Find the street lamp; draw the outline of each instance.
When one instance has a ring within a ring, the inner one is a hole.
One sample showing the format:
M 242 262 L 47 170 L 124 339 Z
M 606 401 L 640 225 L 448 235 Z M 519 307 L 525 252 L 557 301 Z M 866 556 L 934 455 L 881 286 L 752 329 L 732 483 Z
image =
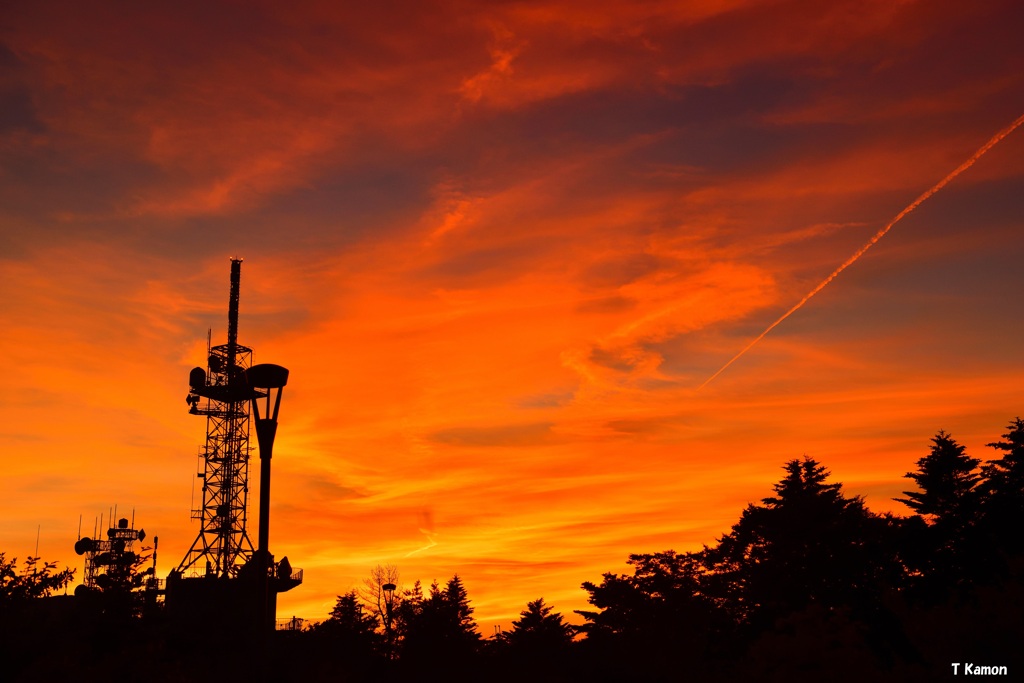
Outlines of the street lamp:
M 260 478 L 260 501 L 258 550 L 268 553 L 269 529 L 270 467 L 283 388 L 287 383 L 289 372 L 286 368 L 273 364 L 259 364 L 251 367 L 246 372 L 249 387 L 253 389 L 252 405 L 261 463 Z M 262 415 L 260 409 L 262 403 L 264 407 Z
M 259 364 L 251 367 L 245 372 L 247 383 L 252 392 L 252 408 L 260 454 L 260 499 L 257 559 L 257 568 L 259 572 L 259 590 L 262 607 L 259 611 L 265 624 L 268 620 L 272 629 L 275 615 L 269 613 L 270 597 L 268 588 L 270 566 L 269 535 L 271 461 L 283 388 L 287 383 L 289 372 L 286 368 L 273 364 Z
M 388 582 L 382 585 L 381 589 L 384 595 L 384 606 L 385 608 L 384 621 L 388 651 L 388 657 L 393 657 L 392 646 L 392 623 L 393 617 L 394 595 L 396 588 L 396 584 Z
M 397 587 L 394 583 L 387 583 L 380 586 L 384 594 L 385 614 L 385 622 L 386 630 L 390 631 L 391 627 L 394 593 Z

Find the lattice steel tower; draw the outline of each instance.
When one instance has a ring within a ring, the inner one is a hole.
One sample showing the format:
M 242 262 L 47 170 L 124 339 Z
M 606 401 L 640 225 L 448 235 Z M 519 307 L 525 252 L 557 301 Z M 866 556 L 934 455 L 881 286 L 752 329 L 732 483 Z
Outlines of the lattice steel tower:
M 190 373 L 190 392 L 187 398 L 191 413 L 207 417 L 206 443 L 200 448 L 198 477 L 202 480 L 202 507 L 192 510 L 192 518 L 200 520 L 200 532 L 176 570 L 183 576 L 204 575 L 222 577 L 235 577 L 242 565 L 251 559 L 254 549 L 246 531 L 248 502 L 248 468 L 250 453 L 250 402 L 253 392 L 248 388 L 244 373 L 252 364 L 252 349 L 237 343 L 241 259 L 232 258 L 231 264 L 227 345 L 208 346 L 208 365 L 206 371 L 197 367 Z

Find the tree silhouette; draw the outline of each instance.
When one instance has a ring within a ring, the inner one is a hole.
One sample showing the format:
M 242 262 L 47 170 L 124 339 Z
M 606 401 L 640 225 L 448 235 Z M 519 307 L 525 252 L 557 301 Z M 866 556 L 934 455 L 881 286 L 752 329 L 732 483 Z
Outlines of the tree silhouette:
M 543 683 L 583 679 L 571 658 L 574 653 L 573 639 L 576 629 L 563 621 L 563 616 L 540 598 L 528 603 L 526 609 L 521 612 L 519 619 L 513 620 L 511 629 L 497 634 L 486 642 L 483 652 L 488 656 L 489 680 L 510 681 L 528 680 Z
M 449 581 L 443 591 L 436 591 L 432 585 L 431 598 L 432 602 L 436 599 L 446 617 L 454 627 L 452 633 L 458 640 L 462 640 L 475 646 L 479 640 L 475 621 L 472 616 L 474 609 L 469 605 L 468 592 L 457 573 Z
M 325 623 L 342 630 L 356 634 L 366 634 L 374 632 L 379 622 L 375 615 L 365 613 L 355 591 L 354 590 L 338 597 L 335 605 L 331 610 L 329 618 Z
M 375 615 L 365 612 L 356 592 L 353 590 L 337 597 L 336 603 L 332 609 L 328 618 L 313 628 L 323 639 L 330 641 L 332 648 L 351 654 L 357 653 L 365 656 L 379 648 L 379 636 L 376 632 L 379 622 Z
M 984 517 L 985 526 L 996 547 L 1006 553 L 1017 554 L 1024 550 L 1024 541 L 1020 541 L 1020 530 L 1024 522 L 1024 420 L 1018 417 L 1010 422 L 1007 433 L 1003 435 L 1004 440 L 987 445 L 1003 452 L 1001 459 L 987 461 L 983 467 Z
M 393 564 L 383 565 L 378 564 L 371 570 L 370 577 L 363 580 L 363 586 L 358 592 L 360 598 L 367 604 L 382 626 L 386 635 L 390 636 L 393 630 L 393 623 L 396 609 L 401 593 L 396 590 L 400 575 L 398 568 Z M 389 586 L 391 590 L 386 590 L 384 586 Z
M 938 526 L 954 530 L 962 530 L 974 520 L 977 510 L 978 496 L 975 488 L 981 476 L 976 470 L 980 460 L 966 456 L 964 446 L 957 443 L 949 434 L 940 430 L 932 440 L 933 445 L 929 454 L 917 460 L 918 470 L 904 475 L 916 482 L 921 491 L 904 491 L 905 498 L 895 498 Z
M 412 588 L 402 590 L 394 615 L 394 626 L 400 639 L 404 641 L 406 633 L 415 628 L 414 624 L 422 612 L 425 598 L 423 594 L 421 581 L 416 580 Z
M 527 604 L 526 610 L 522 611 L 519 619 L 512 622 L 512 629 L 504 634 L 504 638 L 514 650 L 524 656 L 541 657 L 550 657 L 567 648 L 572 641 L 575 630 L 571 625 L 565 623 L 561 614 L 553 611 L 552 607 L 544 604 L 544 599 L 540 598 Z
M 917 460 L 918 470 L 904 475 L 918 484 L 920 491 L 904 491 L 906 498 L 895 498 L 908 506 L 927 522 L 927 526 L 906 524 L 905 528 L 912 531 L 905 538 L 905 547 L 918 549 L 917 564 L 911 568 L 923 574 L 917 582 L 930 599 L 936 599 L 950 587 L 975 575 L 980 565 L 977 560 L 987 554 L 979 544 L 976 529 L 981 498 L 978 483 L 981 475 L 976 471 L 980 460 L 967 456 L 964 447 L 941 429 L 932 440 L 933 444 L 928 455 Z
M 442 589 L 436 581 L 431 584 L 429 596 L 424 597 L 420 583 L 416 582 L 413 589 L 404 592 L 396 614 L 396 625 L 399 629 L 402 658 L 419 666 L 443 666 L 447 669 L 465 664 L 476 651 L 480 643 L 467 592 L 459 576 L 455 574 Z
M 718 546 L 704 551 L 710 573 L 703 583 L 739 621 L 766 627 L 780 617 L 816 603 L 828 608 L 860 603 L 894 571 L 893 562 L 878 550 L 885 545 L 886 520 L 869 513 L 860 497 L 848 498 L 841 493 L 841 483 L 827 483 L 829 472 L 812 458 L 790 460 L 784 467 L 786 475 L 774 488 L 776 495 L 763 499 L 763 505 L 749 505 L 731 531 L 720 539 Z
M 577 611 L 590 622 L 582 627 L 583 631 L 593 636 L 605 634 L 641 634 L 646 637 L 655 632 L 662 631 L 680 618 L 688 618 L 699 612 L 702 618 L 711 605 L 701 594 L 700 578 L 704 571 L 702 558 L 695 554 L 678 554 L 670 550 L 662 553 L 629 555 L 628 563 L 635 568 L 632 576 L 606 573 L 600 585 L 585 581 L 582 587 L 590 594 L 589 603 L 601 608 L 601 612 Z
M 703 553 L 678 554 L 670 550 L 662 553 L 630 555 L 628 562 L 633 568 L 633 575 L 604 574 L 601 584 L 585 582 L 582 587 L 590 594 L 588 601 L 601 611 L 577 610 L 588 622 L 579 628 L 586 636 L 583 650 L 595 667 L 594 676 L 671 678 L 676 674 L 679 661 L 684 659 L 692 663 L 704 661 L 717 647 L 716 640 L 723 635 L 728 625 L 722 612 L 704 592 L 702 580 L 706 572 Z
M 7 561 L 4 553 L 0 551 L 0 607 L 0 611 L 10 609 L 12 605 L 36 598 L 47 596 L 69 585 L 76 570 L 68 568 L 58 572 L 56 562 L 45 562 L 40 565 L 40 557 L 27 557 L 21 570 L 17 571 L 17 557 Z
M 44 657 L 58 662 L 63 655 L 64 646 L 72 637 L 67 611 L 55 610 L 53 602 L 63 605 L 74 598 L 68 596 L 50 597 L 57 591 L 67 587 L 72 580 L 75 570 L 68 568 L 57 572 L 55 562 L 41 562 L 39 557 L 27 557 L 20 570 L 16 558 L 7 561 L 5 552 L 0 552 L 0 664 L 0 679 L 17 681 L 19 671 Z

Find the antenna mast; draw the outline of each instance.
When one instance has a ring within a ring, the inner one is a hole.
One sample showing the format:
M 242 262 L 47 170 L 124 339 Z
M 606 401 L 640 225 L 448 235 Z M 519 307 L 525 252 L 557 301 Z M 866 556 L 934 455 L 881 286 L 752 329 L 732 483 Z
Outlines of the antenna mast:
M 208 369 L 194 368 L 190 374 L 190 392 L 187 398 L 191 413 L 206 416 L 207 432 L 205 444 L 200 450 L 200 466 L 197 477 L 203 480 L 201 508 L 192 510 L 192 517 L 201 523 L 200 532 L 176 570 L 183 575 L 236 576 L 240 567 L 250 559 L 254 549 L 246 531 L 247 515 L 250 409 L 251 392 L 246 385 L 243 372 L 252 365 L 252 350 L 237 342 L 238 328 L 241 258 L 231 258 L 231 264 L 227 344 L 209 347 Z

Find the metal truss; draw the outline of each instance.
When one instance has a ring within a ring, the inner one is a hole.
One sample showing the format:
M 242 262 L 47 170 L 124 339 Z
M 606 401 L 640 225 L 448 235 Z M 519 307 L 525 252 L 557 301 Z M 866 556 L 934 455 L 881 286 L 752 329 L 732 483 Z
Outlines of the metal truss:
M 178 568 L 183 575 L 235 576 L 241 566 L 251 558 L 254 548 L 247 532 L 250 402 L 246 400 L 230 400 L 237 397 L 232 390 L 232 379 L 251 365 L 252 349 L 235 344 L 235 363 L 230 363 L 229 345 L 210 347 L 206 388 L 198 394 L 205 399 L 205 404 L 195 403 L 190 412 L 207 416 L 207 432 L 205 444 L 201 449 L 198 477 L 202 480 L 202 507 L 192 510 L 192 518 L 201 521 L 200 532 Z
M 247 385 L 244 372 L 252 365 L 252 350 L 237 343 L 241 259 L 232 259 L 227 344 L 208 347 L 208 369 L 194 368 L 189 377 L 190 391 L 187 401 L 192 414 L 204 415 L 207 419 L 206 441 L 200 452 L 200 467 L 197 476 L 202 479 L 202 506 L 192 511 L 192 517 L 201 523 L 200 532 L 177 569 L 180 575 L 198 576 L 235 577 L 242 566 L 252 558 L 254 547 L 246 532 L 247 523 L 250 405 L 253 392 Z

